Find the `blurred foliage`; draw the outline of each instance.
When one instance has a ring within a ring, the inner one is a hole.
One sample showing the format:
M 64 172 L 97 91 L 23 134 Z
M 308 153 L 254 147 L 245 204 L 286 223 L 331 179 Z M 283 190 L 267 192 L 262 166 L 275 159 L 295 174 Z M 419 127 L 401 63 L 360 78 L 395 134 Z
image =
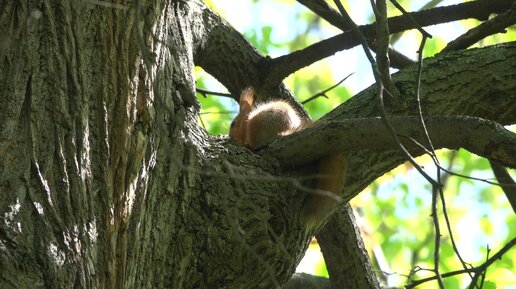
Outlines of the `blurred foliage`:
M 377 254 L 383 254 L 388 264 L 387 268 L 377 268 L 389 286 L 402 286 L 411 280 L 432 276 L 430 270 L 434 265 L 434 228 L 431 216 L 431 187 L 410 165 L 404 164 L 378 179 L 352 201 L 362 228 L 365 243 L 376 265 Z M 470 264 L 478 267 L 485 259 L 489 248 L 491 256 L 516 235 L 516 217 L 500 188 L 484 182 L 457 176 L 448 176 L 442 172 L 446 181 L 444 189 L 447 212 L 455 241 L 463 259 Z M 270 0 L 252 1 L 238 1 L 208 0 L 208 4 L 231 23 L 262 53 L 274 57 L 295 51 L 340 32 L 316 16 L 294 0 L 274 1 Z M 360 51 L 355 54 L 338 53 L 336 57 L 318 62 L 291 75 L 284 82 L 294 93 L 300 102 L 336 83 L 350 72 L 357 72 L 342 84 L 327 93 L 328 99 L 321 97 L 309 102 L 305 107 L 314 120 L 319 118 L 373 82 L 370 67 Z M 213 134 L 227 134 L 230 122 L 239 109 L 236 102 L 229 98 L 209 95 L 205 98 L 198 94 L 202 107 L 200 119 L 207 131 Z M 495 181 L 488 162 L 461 149 L 457 152 L 441 151 L 437 153 L 442 166 L 462 175 Z M 445 47 L 446 43 L 479 24 L 475 19 L 424 28 L 434 36 L 426 42 L 424 57 L 432 56 Z M 483 288 L 516 288 L 516 249 L 513 248 L 490 267 Z M 440 255 L 441 273 L 463 269 L 453 249 L 441 207 L 439 212 L 442 241 Z M 392 37 L 396 48 L 415 59 L 421 37 L 417 31 L 408 31 Z M 374 20 L 368 1 L 342 1 L 355 21 L 361 24 L 370 23 Z M 197 87 L 220 92 L 226 92 L 225 88 L 199 68 L 197 74 Z M 410 12 L 426 6 L 447 5 L 461 2 L 436 0 L 428 1 L 403 0 L 398 2 Z M 489 37 L 474 46 L 489 45 L 516 39 L 516 30 L 513 26 L 505 33 Z M 443 279 L 447 288 L 466 288 L 470 283 L 466 274 Z M 328 276 L 322 259 L 317 259 L 311 268 L 301 268 L 309 273 Z M 430 157 L 424 156 L 416 160 L 429 173 L 435 175 L 437 170 Z M 428 282 L 417 288 L 437 288 L 437 282 Z M 389 16 L 400 15 L 399 11 L 389 4 Z
M 238 107 L 236 102 L 229 98 L 225 98 L 220 96 L 209 95 L 204 95 L 200 93 L 197 93 L 202 108 L 199 114 L 199 123 L 209 132 L 216 135 L 227 134 L 229 127 L 231 121 L 238 112 Z M 220 83 L 201 69 L 198 66 L 195 71 L 197 77 L 196 86 L 203 89 L 209 87 L 214 87 L 211 91 L 223 92 L 227 92 Z

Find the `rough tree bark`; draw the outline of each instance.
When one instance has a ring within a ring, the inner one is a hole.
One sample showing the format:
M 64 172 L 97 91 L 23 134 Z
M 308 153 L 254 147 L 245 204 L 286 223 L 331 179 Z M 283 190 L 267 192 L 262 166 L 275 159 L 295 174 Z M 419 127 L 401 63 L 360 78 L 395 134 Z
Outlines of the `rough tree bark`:
M 300 221 L 300 208 L 305 195 L 311 193 L 308 179 L 314 172 L 313 161 L 330 150 L 324 148 L 318 153 L 300 149 L 303 161 L 286 167 L 281 147 L 290 140 L 282 140 L 260 154 L 254 154 L 224 138 L 207 135 L 197 123 L 193 66 L 201 65 L 221 81 L 233 93 L 264 78 L 263 57 L 200 1 L 137 1 L 131 4 L 79 1 L 3 1 L 0 6 L 0 166 L 0 288 L 278 288 L 291 277 L 314 232 L 306 229 Z M 428 71 L 424 76 L 423 104 L 426 116 L 443 115 L 465 115 L 484 118 L 503 125 L 516 123 L 516 68 L 516 47 L 515 43 L 445 55 L 427 62 Z M 376 144 L 354 135 L 348 141 L 340 140 L 341 149 L 351 152 L 349 159 L 351 171 L 345 193 L 346 200 L 357 194 L 368 183 L 403 161 L 403 157 L 387 139 L 381 151 L 372 151 Z M 484 131 L 491 137 L 477 145 L 448 134 L 439 134 L 439 147 L 472 148 L 482 155 L 514 167 L 515 136 L 489 122 Z M 346 120 L 379 115 L 371 87 L 328 116 L 328 125 L 315 128 L 305 133 L 321 133 L 315 140 L 320 143 L 326 133 L 342 124 L 344 128 L 336 135 L 346 135 Z M 411 84 L 415 73 L 410 68 L 396 77 L 403 97 L 388 104 L 389 113 L 398 116 L 414 115 L 414 103 Z M 371 272 L 357 267 L 356 278 L 374 279 Z M 288 92 L 282 86 L 268 89 L 284 99 L 289 97 Z M 409 136 L 420 137 L 416 128 L 405 131 Z M 451 128 L 462 119 L 448 119 Z M 475 127 L 469 133 L 478 137 Z

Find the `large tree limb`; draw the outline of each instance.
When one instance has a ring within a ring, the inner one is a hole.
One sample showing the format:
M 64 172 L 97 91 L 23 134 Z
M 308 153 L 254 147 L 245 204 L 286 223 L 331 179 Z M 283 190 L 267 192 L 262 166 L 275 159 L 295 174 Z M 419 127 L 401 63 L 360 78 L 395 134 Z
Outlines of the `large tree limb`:
M 376 289 L 380 288 L 378 281 L 374 272 L 359 230 L 357 226 L 353 212 L 350 206 L 346 205 L 341 210 L 337 211 L 326 225 L 316 236 L 322 251 L 330 277 L 332 288 L 359 288 Z
M 330 283 L 328 278 L 301 273 L 295 273 L 292 277 L 283 287 L 283 289 L 330 289 Z
M 422 108 L 424 116 L 439 115 L 464 115 L 493 120 L 503 125 L 516 124 L 516 101 L 514 91 L 516 91 L 516 70 L 514 66 L 516 58 L 516 42 L 477 49 L 471 49 L 464 51 L 459 51 L 426 59 L 421 78 L 420 94 Z M 417 104 L 415 95 L 417 67 L 412 66 L 395 74 L 393 78 L 402 97 L 395 99 L 386 99 L 385 105 L 388 114 L 405 115 L 415 115 L 417 111 Z M 378 100 L 373 86 L 358 94 L 327 115 L 325 119 L 339 121 L 343 119 L 379 116 Z
M 286 137 L 275 143 L 264 153 L 271 154 L 285 165 L 299 165 L 312 162 L 336 151 L 357 151 L 362 150 L 383 152 L 382 151 L 396 150 L 398 146 L 393 139 L 382 120 L 377 118 L 352 119 L 339 122 L 324 122 L 302 132 Z M 502 126 L 494 122 L 482 119 L 468 117 L 444 116 L 429 117 L 426 121 L 428 131 L 436 148 L 442 148 L 457 149 L 462 148 L 481 156 L 498 161 L 507 166 L 516 168 L 516 135 Z M 414 127 L 414 123 L 418 123 L 418 116 L 406 116 L 404 117 L 392 117 L 390 121 L 406 148 L 414 154 L 418 155 L 426 152 L 419 144 L 425 143 L 426 137 L 423 130 Z

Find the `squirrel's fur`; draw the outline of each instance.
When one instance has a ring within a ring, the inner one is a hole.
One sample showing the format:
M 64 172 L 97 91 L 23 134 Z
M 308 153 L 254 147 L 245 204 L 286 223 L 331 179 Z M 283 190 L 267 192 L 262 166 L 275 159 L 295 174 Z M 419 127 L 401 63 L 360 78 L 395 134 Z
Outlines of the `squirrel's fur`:
M 312 126 L 311 121 L 307 118 L 301 117 L 288 102 L 277 100 L 259 104 L 254 104 L 254 97 L 255 93 L 253 88 L 249 87 L 242 91 L 239 102 L 240 108 L 239 113 L 232 122 L 229 135 L 234 140 L 252 150 L 256 150 L 265 146 L 281 136 L 285 136 Z M 309 195 L 304 202 L 303 207 L 303 216 L 307 226 L 312 227 L 319 223 L 337 204 L 342 194 L 342 190 L 344 186 L 346 173 L 346 157 L 341 153 L 333 153 L 320 160 L 318 175 L 314 188 L 314 192 Z

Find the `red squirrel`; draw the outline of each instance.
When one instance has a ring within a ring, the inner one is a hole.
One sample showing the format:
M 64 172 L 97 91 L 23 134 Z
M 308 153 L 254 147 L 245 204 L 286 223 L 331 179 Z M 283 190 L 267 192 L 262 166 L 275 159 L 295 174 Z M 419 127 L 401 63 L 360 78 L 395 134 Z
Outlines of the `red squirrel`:
M 229 135 L 232 139 L 254 151 L 263 147 L 280 137 L 288 135 L 315 125 L 306 117 L 302 117 L 288 102 L 277 100 L 259 104 L 254 104 L 255 93 L 253 88 L 249 87 L 242 91 L 239 102 L 240 111 L 231 124 Z M 342 153 L 333 153 L 320 160 L 314 192 L 307 197 L 303 204 L 303 216 L 305 224 L 310 228 L 321 222 L 338 203 L 345 183 L 346 171 L 346 159 Z

